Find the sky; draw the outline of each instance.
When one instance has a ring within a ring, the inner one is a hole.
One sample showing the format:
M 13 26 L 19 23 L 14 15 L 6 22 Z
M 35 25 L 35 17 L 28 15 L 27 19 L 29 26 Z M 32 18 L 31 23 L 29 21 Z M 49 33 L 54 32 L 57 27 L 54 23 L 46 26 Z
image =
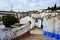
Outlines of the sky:
M 29 11 L 42 9 L 47 9 L 45 8 L 50 7 L 54 6 L 55 2 L 57 5 L 58 6 L 60 6 L 60 0 L 0 0 L 0 10 L 10 11 L 11 10 L 11 6 L 12 6 L 13 11 Z

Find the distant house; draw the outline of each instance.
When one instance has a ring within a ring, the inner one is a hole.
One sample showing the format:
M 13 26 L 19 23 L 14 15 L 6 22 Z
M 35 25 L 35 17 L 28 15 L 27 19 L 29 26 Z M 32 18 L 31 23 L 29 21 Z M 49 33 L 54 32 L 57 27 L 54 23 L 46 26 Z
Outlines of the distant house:
M 60 13 L 60 9 L 59 11 L 58 9 L 54 11 L 46 9 L 44 9 L 43 12 L 47 13 L 51 13 L 55 12 L 56 13 Z
M 16 15 L 16 12 L 10 11 L 0 11 L 0 17 L 7 15 L 7 14 Z
M 8 14 L 13 15 L 17 18 L 20 18 L 20 13 L 19 12 L 11 11 L 0 11 L 0 19 L 3 15 L 4 16 Z
M 31 24 L 30 26 L 31 28 L 32 29 L 33 29 L 35 24 L 35 20 L 32 18 L 28 16 L 27 16 L 23 18 L 22 18 L 18 21 L 20 21 L 20 24 L 25 24 L 29 22 L 30 20 Z
M 23 18 L 29 15 L 29 12 L 19 12 L 20 16 L 20 18 Z
M 35 21 L 35 27 L 41 28 L 41 19 L 42 21 L 41 16 L 40 14 L 42 13 L 38 12 L 33 12 L 32 11 L 31 16 Z
M 14 17 L 21 19 L 19 18 L 23 18 L 27 16 L 30 16 L 30 12 L 21 12 L 9 11 L 0 11 L 0 19 L 3 15 L 4 16 L 8 14 L 16 16 Z
M 54 12 L 56 11 L 48 10 L 49 9 L 44 9 L 43 12 L 48 13 Z
M 56 10 L 56 12 L 60 13 L 60 10 Z

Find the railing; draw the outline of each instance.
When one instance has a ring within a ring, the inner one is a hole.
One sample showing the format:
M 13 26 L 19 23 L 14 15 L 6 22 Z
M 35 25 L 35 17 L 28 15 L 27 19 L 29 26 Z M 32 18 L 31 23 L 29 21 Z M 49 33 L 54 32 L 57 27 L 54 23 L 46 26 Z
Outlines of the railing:
M 0 37 L 1 40 L 10 40 L 19 36 L 30 30 L 30 24 L 28 23 L 20 27 L 14 28 L 7 28 L 1 29 L 2 33 L 3 38 L 2 36 L 2 38 Z M 0 35 L 1 35 L 1 34 L 0 33 Z

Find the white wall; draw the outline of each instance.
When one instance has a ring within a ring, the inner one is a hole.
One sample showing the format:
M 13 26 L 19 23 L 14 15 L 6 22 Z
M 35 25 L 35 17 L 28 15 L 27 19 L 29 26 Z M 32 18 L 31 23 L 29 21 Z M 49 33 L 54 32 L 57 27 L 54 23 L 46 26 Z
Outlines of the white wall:
M 41 15 L 39 14 L 31 14 L 31 17 L 37 18 L 41 18 Z
M 51 16 L 50 20 L 49 18 L 47 19 L 48 18 L 44 18 L 43 25 L 43 30 L 50 32 L 54 32 L 54 20 Z
M 3 39 L 5 36 L 5 31 L 4 33 L 2 29 L 0 29 L 0 39 L 3 40 Z
M 52 16 L 49 18 L 44 17 L 44 21 L 43 21 L 43 30 L 53 33 L 55 33 L 55 34 L 60 34 L 60 16 L 59 15 L 54 16 L 55 14 L 52 14 Z M 54 17 L 53 17 L 54 16 Z
M 41 20 L 38 20 L 38 27 L 41 28 Z
M 14 28 L 10 28 L 12 29 L 7 28 L 8 30 L 3 30 L 6 29 L 6 28 L 3 29 L 0 28 L 0 39 L 2 40 L 6 39 L 5 40 L 9 39 L 7 40 L 11 40 L 11 39 L 19 36 L 29 31 L 30 31 L 30 24 L 28 23 L 20 27 Z M 15 35 L 14 36 L 14 34 L 15 34 Z M 7 35 L 7 36 L 6 37 L 6 35 Z
M 56 21 L 55 24 L 55 32 L 56 34 L 60 34 L 60 19 L 59 21 L 60 18 L 58 17 L 56 17 L 55 20 Z
M 35 20 L 32 18 L 28 16 L 27 17 L 20 19 L 20 24 L 25 24 L 29 22 L 30 20 L 31 22 L 31 30 L 33 28 L 35 24 Z

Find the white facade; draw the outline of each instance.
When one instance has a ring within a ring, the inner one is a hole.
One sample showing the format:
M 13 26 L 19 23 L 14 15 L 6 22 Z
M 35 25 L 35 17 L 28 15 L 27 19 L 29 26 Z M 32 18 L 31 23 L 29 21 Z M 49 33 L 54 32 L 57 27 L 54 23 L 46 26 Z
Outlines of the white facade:
M 58 15 L 57 17 L 56 15 L 55 22 L 56 20 L 55 28 L 55 32 L 56 34 L 60 34 L 60 15 Z
M 42 20 L 38 19 L 38 28 L 41 28 L 41 21 Z
M 41 18 L 41 15 L 39 14 L 31 14 L 31 17 L 37 18 Z
M 41 19 L 41 14 L 31 14 L 31 17 L 36 21 L 36 20 L 37 18 L 37 22 L 34 23 L 36 24 L 33 24 L 39 28 L 41 28 L 41 21 L 40 17 Z
M 35 20 L 32 18 L 28 16 L 27 17 L 20 19 L 20 24 L 25 24 L 29 22 L 30 20 L 31 22 L 31 30 L 33 28 L 35 24 Z

